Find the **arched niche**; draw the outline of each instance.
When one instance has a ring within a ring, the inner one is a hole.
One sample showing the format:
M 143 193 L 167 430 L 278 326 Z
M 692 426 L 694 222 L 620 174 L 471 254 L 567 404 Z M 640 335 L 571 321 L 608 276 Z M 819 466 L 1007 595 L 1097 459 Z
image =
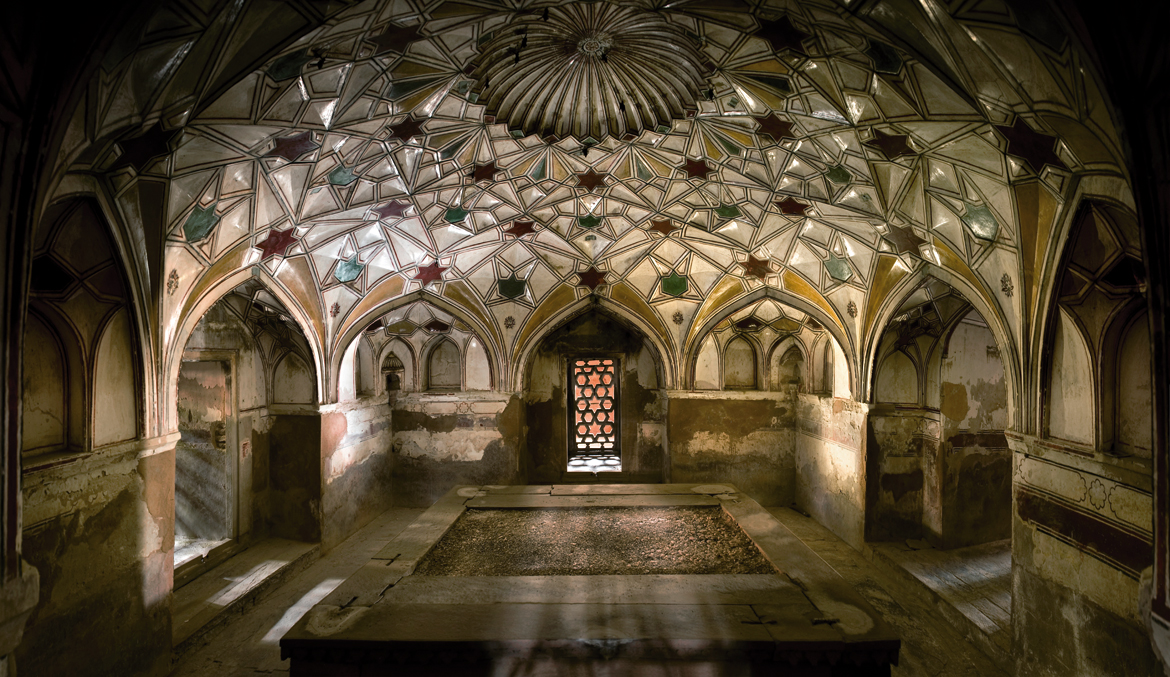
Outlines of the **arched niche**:
M 757 389 L 757 357 L 755 348 L 749 340 L 742 336 L 734 336 L 727 344 L 724 349 L 724 389 L 750 390 Z
M 381 350 L 379 359 L 384 380 L 387 376 L 394 359 L 401 364 L 401 373 L 399 377 L 399 391 L 404 392 L 412 392 L 417 390 L 416 382 L 416 362 L 413 349 L 404 341 L 398 338 L 392 338 Z
M 1095 425 L 1093 389 L 1093 361 L 1083 334 L 1076 322 L 1065 309 L 1059 308 L 1053 333 L 1048 380 L 1048 396 L 1045 404 L 1048 436 L 1085 445 L 1093 445 Z
M 702 342 L 695 364 L 694 385 L 695 390 L 719 390 L 721 382 L 721 363 L 719 347 L 714 336 L 709 334 Z
M 879 367 L 875 391 L 876 401 L 886 403 L 919 404 L 919 374 L 918 367 L 910 357 L 901 351 L 894 351 L 883 360 Z
M 618 430 L 616 434 L 620 459 L 620 481 L 661 482 L 665 466 L 665 423 L 663 417 L 664 394 L 661 390 L 664 366 L 650 340 L 634 326 L 599 306 L 589 305 L 586 310 L 567 319 L 549 333 L 530 351 L 523 381 L 527 432 L 525 462 L 530 483 L 574 481 L 569 469 L 570 455 L 582 456 L 570 434 L 570 416 L 576 392 L 570 380 L 576 361 L 612 360 L 617 378 L 615 408 Z
M 1152 454 L 1152 396 L 1149 325 L 1147 313 L 1140 313 L 1126 326 L 1117 354 L 1115 450 L 1120 455 L 1132 455 L 1141 458 L 1150 458 Z
M 95 359 L 94 378 L 93 445 L 98 447 L 135 438 L 138 433 L 139 410 L 135 374 L 135 357 L 129 313 L 124 309 L 118 309 L 108 321 L 99 341 Z
M 448 338 L 443 338 L 434 342 L 428 349 L 426 366 L 427 380 L 427 389 L 441 391 L 457 391 L 462 389 L 463 379 L 463 370 L 462 357 L 458 346 Z
M 477 337 L 472 337 L 467 341 L 465 349 L 464 360 L 466 375 L 466 389 L 470 391 L 488 391 L 492 389 L 492 383 L 491 364 L 483 344 Z
M 274 371 L 273 382 L 274 402 L 280 404 L 314 404 L 314 380 L 312 370 L 300 356 L 290 352 L 284 356 L 276 366 Z
M 26 320 L 23 350 L 22 381 L 22 450 L 25 454 L 63 449 L 68 445 L 67 413 L 68 405 L 67 396 L 69 388 L 64 350 L 56 333 L 33 313 L 29 313 Z
M 771 390 L 780 391 L 788 389 L 795 389 L 799 392 L 806 392 L 808 381 L 808 364 L 803 351 L 798 341 L 792 337 L 788 337 L 776 343 L 772 351 L 769 370 L 769 385 Z

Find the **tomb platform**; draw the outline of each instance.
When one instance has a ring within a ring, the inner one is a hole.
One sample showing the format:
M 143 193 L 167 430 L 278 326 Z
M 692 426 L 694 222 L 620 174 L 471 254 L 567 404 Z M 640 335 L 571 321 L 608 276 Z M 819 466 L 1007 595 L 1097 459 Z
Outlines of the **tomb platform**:
M 756 502 L 729 484 L 593 484 L 526 486 L 463 486 L 454 488 L 299 621 L 280 641 L 282 657 L 290 660 L 291 677 L 402 675 L 784 675 L 816 677 L 888 676 L 898 660 L 900 639 L 877 612 L 834 570 Z

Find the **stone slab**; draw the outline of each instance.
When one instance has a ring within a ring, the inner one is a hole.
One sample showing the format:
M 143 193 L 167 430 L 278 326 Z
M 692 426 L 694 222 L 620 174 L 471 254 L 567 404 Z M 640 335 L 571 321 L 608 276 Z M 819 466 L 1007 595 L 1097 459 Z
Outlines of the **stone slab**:
M 889 665 L 896 664 L 900 640 L 865 600 L 838 574 L 779 521 L 731 485 L 548 485 L 530 488 L 464 487 L 451 491 L 296 624 L 281 640 L 282 655 L 292 659 L 292 674 L 383 674 L 411 674 L 439 658 L 471 667 L 469 675 L 532 659 L 583 663 L 611 659 L 649 666 L 665 660 L 677 665 L 735 663 L 781 674 L 786 666 L 842 664 L 850 675 L 889 675 Z M 555 508 L 721 505 L 782 574 L 578 576 L 414 576 L 414 568 L 467 508 Z
M 719 506 L 719 500 L 711 496 L 692 494 L 638 495 L 554 495 L 550 496 L 534 494 L 500 495 L 490 495 L 469 500 L 466 504 L 466 508 L 510 509 L 612 507 L 657 507 L 680 506 Z

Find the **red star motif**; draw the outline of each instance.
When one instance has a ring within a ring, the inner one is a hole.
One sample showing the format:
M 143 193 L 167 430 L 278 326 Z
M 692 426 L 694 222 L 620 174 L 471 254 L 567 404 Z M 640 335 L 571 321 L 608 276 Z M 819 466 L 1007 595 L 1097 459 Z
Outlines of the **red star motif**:
M 407 115 L 403 121 L 389 127 L 392 136 L 400 139 L 404 142 L 408 142 L 412 138 L 418 135 L 426 133 L 421 128 L 421 122 L 414 120 L 411 116 Z
M 779 209 L 782 214 L 793 215 L 806 215 L 810 205 L 798 201 L 790 197 L 786 197 L 785 199 L 777 201 L 773 204 Z
M 477 183 L 484 180 L 492 180 L 495 174 L 499 171 L 493 161 L 485 165 L 476 165 L 476 166 L 472 174 L 473 181 Z
M 441 266 L 436 262 L 426 266 L 420 266 L 416 274 L 413 279 L 422 281 L 424 287 L 428 284 L 442 279 L 442 272 L 449 268 Z
M 514 221 L 510 226 L 504 229 L 504 233 L 520 238 L 521 236 L 535 232 L 535 223 L 532 221 Z
M 1013 127 L 999 126 L 995 127 L 1008 141 L 1007 153 L 1024 159 L 1034 171 L 1039 172 L 1046 163 L 1061 168 L 1068 168 L 1055 152 L 1057 138 L 1036 132 L 1021 118 L 1017 116 Z
M 590 169 L 584 173 L 577 174 L 578 182 L 578 187 L 586 188 L 591 192 L 599 186 L 604 188 L 606 184 L 604 179 L 608 175 L 596 173 L 593 169 Z
M 377 215 L 380 220 L 391 218 L 400 218 L 404 216 L 406 211 L 412 204 L 408 202 L 393 201 L 388 203 L 371 209 L 372 212 Z
M 266 239 L 255 244 L 262 250 L 262 262 L 275 255 L 285 256 L 288 248 L 289 248 L 298 241 L 294 234 L 294 229 L 291 228 L 284 231 L 280 231 L 273 229 L 268 232 Z
M 745 270 L 745 274 L 756 277 L 762 280 L 770 273 L 773 272 L 771 267 L 767 259 L 761 260 L 749 255 L 746 261 L 741 263 Z
M 921 245 L 926 244 L 926 240 L 916 235 L 910 227 L 900 227 L 888 224 L 889 232 L 884 237 L 894 248 L 897 254 L 909 253 L 917 254 Z
M 597 287 L 606 283 L 605 280 L 607 273 L 599 271 L 595 266 L 591 266 L 588 270 L 577 273 L 579 280 L 578 286 L 588 286 L 594 292 Z
M 319 148 L 320 144 L 313 140 L 312 132 L 307 131 L 299 134 L 276 139 L 274 149 L 266 153 L 264 157 L 279 156 L 291 162 L 307 152 Z
M 410 43 L 423 39 L 419 32 L 420 26 L 403 27 L 390 23 L 380 35 L 366 39 L 367 42 L 371 43 L 375 46 L 374 57 L 389 51 L 396 51 L 404 54 Z
M 127 166 L 133 166 L 136 172 L 140 172 L 151 160 L 165 155 L 170 152 L 169 141 L 176 135 L 178 130 L 163 131 L 161 123 L 156 123 L 150 130 L 138 137 L 117 142 L 122 152 L 108 170 L 112 171 Z
M 713 171 L 704 160 L 695 160 L 687 159 L 682 169 L 688 174 L 688 179 L 693 178 L 705 178 L 709 173 Z
M 802 43 L 811 37 L 811 35 L 795 27 L 787 15 L 776 21 L 770 21 L 760 20 L 761 28 L 754 34 L 769 42 L 775 52 L 790 50 L 798 54 L 807 55 Z
M 868 146 L 880 150 L 887 159 L 891 160 L 908 155 L 912 156 L 917 154 L 909 144 L 907 135 L 901 135 L 887 134 L 879 130 L 874 129 L 874 138 L 869 141 L 863 142 Z
M 673 225 L 673 224 L 669 219 L 662 220 L 652 220 L 649 229 L 660 233 L 667 238 L 674 231 L 682 229 Z
M 793 139 L 797 138 L 792 132 L 795 123 L 782 120 L 773 113 L 765 118 L 756 117 L 754 118 L 758 125 L 758 132 L 770 136 L 778 143 L 784 139 Z

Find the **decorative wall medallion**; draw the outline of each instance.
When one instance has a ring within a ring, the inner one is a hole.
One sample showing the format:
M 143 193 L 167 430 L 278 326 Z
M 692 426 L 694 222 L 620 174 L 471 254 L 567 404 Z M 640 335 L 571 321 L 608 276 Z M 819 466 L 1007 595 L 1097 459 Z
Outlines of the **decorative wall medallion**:
M 676 311 L 672 316 L 672 320 L 676 325 L 680 325 L 684 322 L 684 317 L 681 311 Z
M 858 313 L 858 309 L 856 303 L 851 300 L 847 306 L 847 311 L 850 317 L 856 318 Z
M 504 321 L 504 325 L 506 329 L 512 329 L 516 324 L 515 320 L 513 316 L 507 316 Z
M 1013 296 L 1014 286 L 1011 277 L 1005 272 L 1001 279 L 1001 288 L 1004 295 L 1009 298 Z
M 339 303 L 335 302 L 330 309 L 330 316 L 335 317 L 340 314 L 341 310 Z
M 167 283 L 167 289 L 168 295 L 172 295 L 178 288 L 180 283 L 180 279 L 176 269 L 172 269 L 169 275 Z

